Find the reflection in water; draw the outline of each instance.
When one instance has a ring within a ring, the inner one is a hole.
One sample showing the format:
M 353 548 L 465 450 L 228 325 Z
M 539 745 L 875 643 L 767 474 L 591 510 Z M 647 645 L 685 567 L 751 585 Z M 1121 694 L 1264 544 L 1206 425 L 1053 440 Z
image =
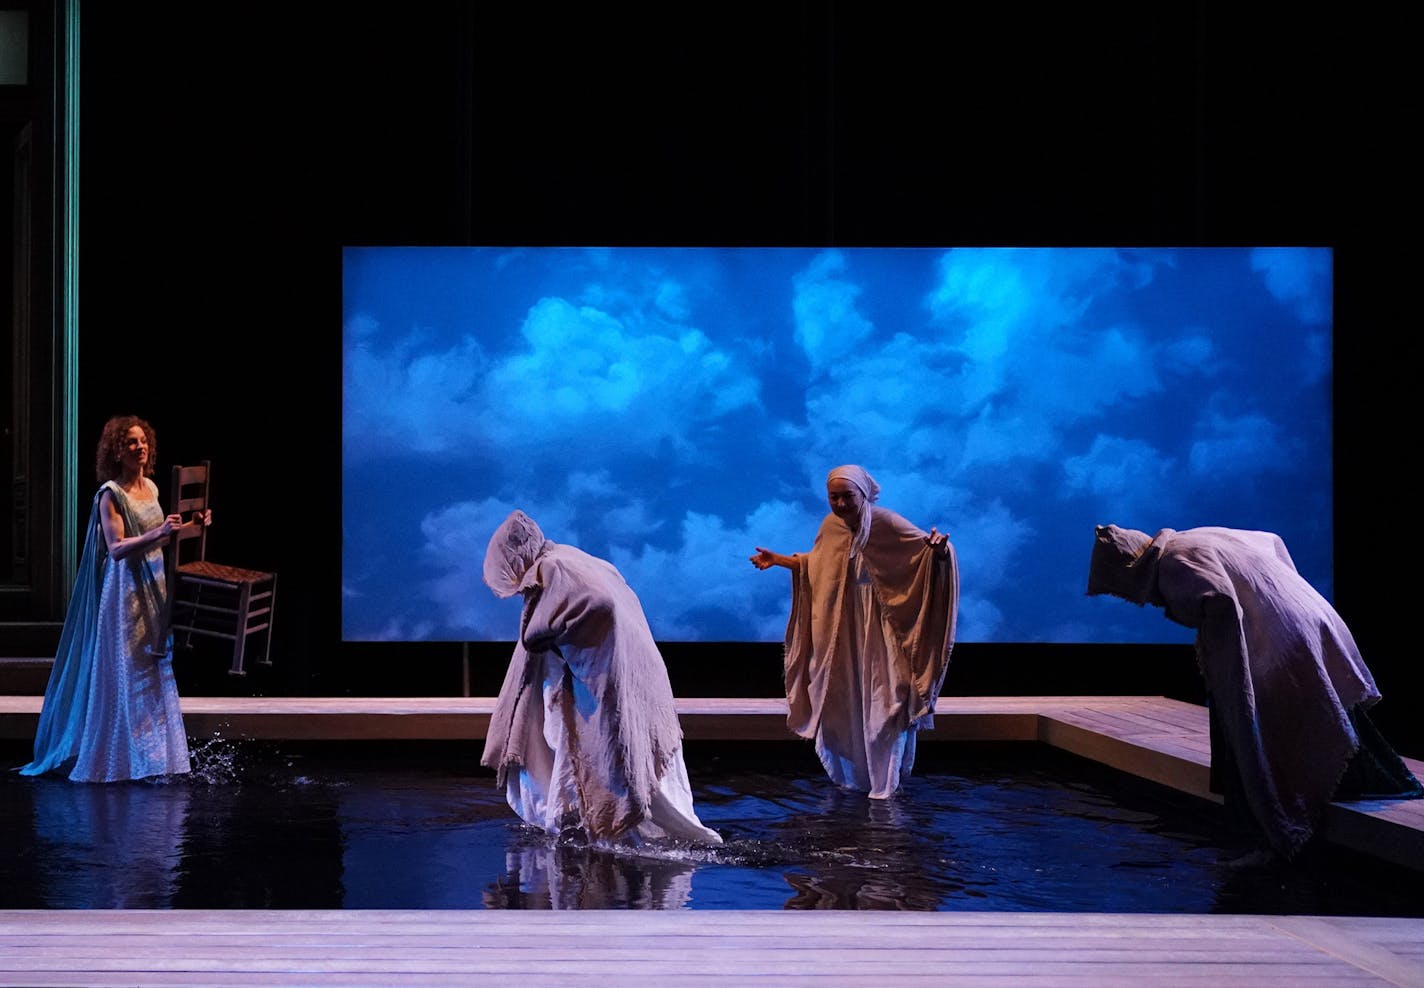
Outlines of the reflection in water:
M 616 850 L 576 840 L 531 832 L 528 841 L 517 844 L 507 853 L 504 874 L 484 891 L 483 902 L 487 908 L 512 909 L 683 909 L 692 898 L 692 876 L 697 864 L 672 853 L 661 855 L 648 851 Z
M 782 842 L 800 833 L 808 848 L 824 848 L 818 855 L 819 869 L 786 871 L 785 878 L 795 892 L 784 906 L 789 909 L 936 910 L 942 908 L 942 899 L 960 884 L 945 874 L 932 883 L 914 879 L 944 865 L 933 835 L 920 831 L 904 799 L 872 800 L 861 794 L 834 789 L 821 797 L 818 813 L 788 820 Z
M 32 796 L 34 847 L 43 890 L 41 901 L 48 908 L 166 908 L 172 906 L 179 879 L 180 852 L 190 800 L 188 787 L 159 781 L 138 781 L 103 784 L 72 783 L 61 777 L 29 780 Z
M 534 831 L 517 819 L 479 760 L 479 744 L 369 742 L 364 744 L 223 744 L 200 747 L 191 778 L 94 786 L 3 772 L 0 796 L 0 908 L 694 909 L 961 910 L 1424 916 L 1424 876 L 1330 848 L 1288 866 L 1242 871 L 1226 867 L 1240 852 L 1215 808 L 1038 746 L 922 745 L 915 776 L 892 800 L 878 801 L 828 785 L 809 745 L 689 745 L 685 752 L 699 816 L 726 839 L 723 845 L 612 850 Z M 28 749 L 16 747 L 11 765 L 27 761 Z

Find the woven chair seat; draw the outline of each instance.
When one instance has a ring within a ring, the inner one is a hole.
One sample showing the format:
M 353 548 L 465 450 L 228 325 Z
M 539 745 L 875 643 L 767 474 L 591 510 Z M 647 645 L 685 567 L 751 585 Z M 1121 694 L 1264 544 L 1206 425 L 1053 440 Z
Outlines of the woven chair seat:
M 255 582 L 269 578 L 267 573 L 217 563 L 205 560 L 195 560 L 178 566 L 178 573 L 188 576 L 210 579 L 234 584 Z

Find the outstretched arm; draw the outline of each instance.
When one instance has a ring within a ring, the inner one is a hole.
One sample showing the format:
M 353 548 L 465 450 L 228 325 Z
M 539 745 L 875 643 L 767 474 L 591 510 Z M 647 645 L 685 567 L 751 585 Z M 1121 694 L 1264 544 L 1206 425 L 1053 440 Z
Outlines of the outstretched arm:
M 765 548 L 757 547 L 756 552 L 748 559 L 757 568 L 763 571 L 773 566 L 780 566 L 790 569 L 794 567 L 793 557 L 777 553 Z

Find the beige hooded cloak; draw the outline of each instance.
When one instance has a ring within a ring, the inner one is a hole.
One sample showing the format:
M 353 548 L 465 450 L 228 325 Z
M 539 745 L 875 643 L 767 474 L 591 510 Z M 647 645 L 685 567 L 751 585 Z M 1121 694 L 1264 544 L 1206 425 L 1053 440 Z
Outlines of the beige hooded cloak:
M 866 502 L 857 532 L 834 514 L 826 515 L 810 553 L 792 556 L 792 602 L 783 661 L 790 730 L 815 742 L 822 763 L 833 782 L 883 798 L 893 794 L 913 766 L 916 731 L 933 726 L 933 714 L 954 643 L 958 600 L 958 569 L 953 547 L 943 559 L 926 542 L 926 533 L 896 513 L 872 504 L 879 486 L 860 468 L 838 468 L 831 476 L 844 475 L 860 486 Z
M 552 832 L 577 824 L 594 840 L 666 837 L 720 844 L 721 838 L 696 818 L 681 749 L 682 734 L 666 669 L 635 593 L 612 565 L 571 546 L 550 542 L 526 514 L 516 511 L 496 530 L 486 553 L 484 580 L 499 597 L 525 594 L 520 635 L 493 713 L 481 762 L 495 771 L 512 807 L 527 823 Z

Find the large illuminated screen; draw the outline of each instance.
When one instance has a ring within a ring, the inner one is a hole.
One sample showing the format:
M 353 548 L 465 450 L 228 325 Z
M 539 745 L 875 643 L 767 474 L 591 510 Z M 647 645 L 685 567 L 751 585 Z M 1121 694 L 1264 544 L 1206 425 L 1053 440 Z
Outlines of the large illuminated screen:
M 1191 638 L 1156 609 L 1084 594 L 1095 523 L 1147 530 L 1213 525 L 1270 530 L 1283 536 L 1301 573 L 1329 598 L 1332 588 L 1331 384 L 1332 260 L 1330 248 L 461 248 L 363 247 L 343 251 L 343 639 L 353 641 L 511 641 L 517 634 L 520 599 L 497 600 L 481 581 L 487 538 L 513 507 L 527 511 L 550 537 L 613 561 L 639 596 L 659 641 L 775 642 L 783 638 L 790 604 L 787 570 L 757 571 L 747 559 L 756 547 L 805 552 L 825 512 L 825 473 L 842 462 L 862 464 L 882 486 L 880 502 L 921 526 L 950 532 L 961 568 L 960 642 L 1180 642 Z

